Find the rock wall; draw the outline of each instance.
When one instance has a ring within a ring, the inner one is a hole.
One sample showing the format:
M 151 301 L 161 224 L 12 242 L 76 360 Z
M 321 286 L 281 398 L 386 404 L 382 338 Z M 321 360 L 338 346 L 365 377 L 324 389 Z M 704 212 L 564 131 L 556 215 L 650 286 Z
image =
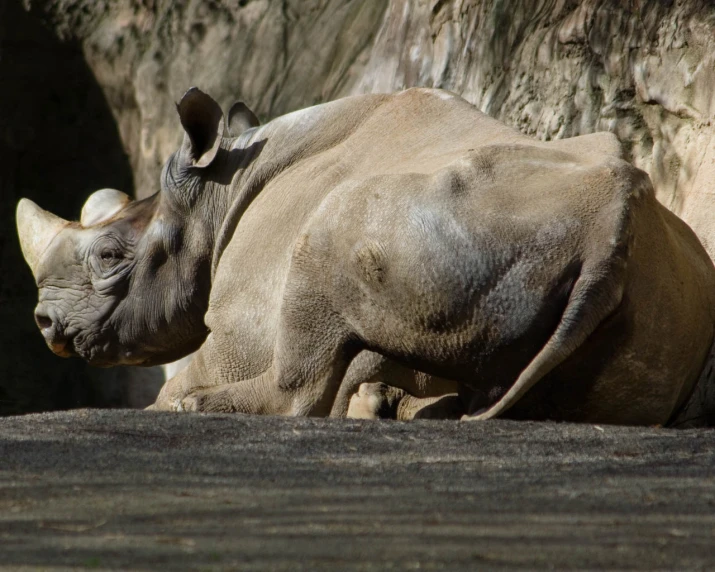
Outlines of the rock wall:
M 152 194 L 157 188 L 159 172 L 168 155 L 178 148 L 181 137 L 174 104 L 191 85 L 201 86 L 226 109 L 238 98 L 246 101 L 262 120 L 348 93 L 359 77 L 383 18 L 386 5 L 384 0 L 230 0 L 144 1 L 50 0 L 32 3 L 32 11 L 66 41 L 81 42 L 88 65 L 93 71 L 113 112 L 133 170 L 135 186 L 140 197 Z
M 390 91 L 414 85 L 442 87 L 455 91 L 487 113 L 540 139 L 564 138 L 596 131 L 612 131 L 619 137 L 631 162 L 650 174 L 661 202 L 690 223 L 715 259 L 715 3 L 705 0 L 654 1 L 644 0 L 587 0 L 579 2 L 560 0 L 393 0 L 371 51 L 371 58 L 353 92 Z
M 298 108 L 350 94 L 397 90 L 412 86 L 435 86 L 455 91 L 486 112 L 538 138 L 551 139 L 609 129 L 619 136 L 631 161 L 651 175 L 661 201 L 693 225 L 711 254 L 715 256 L 715 123 L 715 5 L 707 0 L 420 0 L 243 0 L 137 1 L 48 0 L 32 3 L 33 11 L 50 24 L 61 40 L 78 41 L 113 113 L 134 174 L 135 185 L 141 195 L 153 192 L 161 165 L 178 144 L 180 135 L 173 104 L 190 85 L 200 85 L 226 107 L 240 97 L 264 120 Z
M 6 356 L 17 352 L 27 364 L 7 369 L 0 383 L 0 414 L 8 385 L 29 409 L 49 408 L 38 388 L 59 386 L 50 380 L 59 366 L 43 347 L 30 319 L 34 295 L 29 274 L 19 260 L 11 213 L 18 196 L 29 196 L 66 217 L 77 216 L 82 199 L 94 188 L 113 185 L 145 197 L 156 190 L 161 165 L 182 139 L 173 104 L 190 85 L 199 85 L 227 108 L 236 98 L 247 102 L 263 120 L 299 108 L 346 95 L 432 85 L 455 91 L 488 113 L 538 138 L 552 139 L 609 129 L 618 135 L 631 161 L 651 175 L 660 200 L 691 224 L 715 258 L 715 4 L 706 0 L 285 0 L 24 0 L 0 0 L 0 162 L 2 274 L 2 312 L 7 324 L 0 365 L 16 361 Z M 89 375 L 80 366 L 63 363 L 73 380 Z M 15 380 L 19 371 L 34 381 L 20 391 Z

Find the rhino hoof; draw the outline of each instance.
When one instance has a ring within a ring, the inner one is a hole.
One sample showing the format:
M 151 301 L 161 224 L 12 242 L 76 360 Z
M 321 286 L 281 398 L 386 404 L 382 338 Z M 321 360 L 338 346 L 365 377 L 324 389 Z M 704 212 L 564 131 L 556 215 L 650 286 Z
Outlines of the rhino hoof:
M 366 419 L 375 420 L 381 418 L 381 412 L 385 406 L 386 399 L 384 389 L 380 386 L 383 384 L 372 384 L 362 383 L 358 391 L 350 399 L 347 417 L 355 419 Z
M 187 410 L 184 403 L 185 399 L 175 399 L 171 401 L 171 409 L 177 412 L 182 412 L 187 411 Z
M 177 411 L 190 412 L 197 412 L 201 410 L 200 405 L 200 398 L 195 395 L 188 395 L 181 400 L 177 400 Z

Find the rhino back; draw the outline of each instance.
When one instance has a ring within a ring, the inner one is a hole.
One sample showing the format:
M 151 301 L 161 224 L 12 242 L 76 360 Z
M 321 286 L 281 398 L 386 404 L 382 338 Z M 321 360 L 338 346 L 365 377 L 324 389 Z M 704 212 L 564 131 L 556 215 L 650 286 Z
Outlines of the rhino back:
M 560 243 L 584 235 L 578 228 L 588 211 L 611 199 L 608 185 L 585 192 L 578 187 L 579 173 L 590 173 L 607 168 L 608 157 L 591 152 L 577 156 L 528 139 L 485 115 L 462 100 L 445 93 L 419 89 L 394 96 L 372 96 L 345 100 L 282 118 L 252 135 L 267 141 L 254 173 L 266 168 L 275 173 L 241 217 L 217 268 L 206 325 L 226 344 L 225 353 L 236 366 L 230 375 L 242 378 L 257 375 L 270 363 L 285 282 L 296 245 L 310 233 L 330 222 L 335 233 L 335 263 L 349 259 L 361 240 L 368 241 L 373 226 L 388 230 L 400 228 L 395 219 L 417 211 L 463 226 L 469 241 L 480 235 L 481 245 L 456 244 L 454 237 L 434 236 L 423 245 L 424 264 L 439 264 L 440 260 L 454 260 L 454 252 L 468 249 L 470 260 L 489 275 L 501 261 L 513 259 L 510 244 L 526 244 L 523 234 L 533 232 L 535 224 L 543 228 L 534 249 L 565 253 L 553 261 L 553 281 L 558 282 L 570 261 L 563 258 L 578 258 L 578 250 Z M 542 343 L 553 320 L 552 316 L 534 337 L 535 347 Z M 376 204 L 374 194 L 387 191 L 390 196 L 385 204 Z M 541 255 L 530 258 L 529 265 L 543 266 Z M 403 268 L 406 281 L 413 276 L 411 267 Z M 444 247 L 450 256 L 432 251 Z M 538 316 L 537 303 L 528 310 Z M 351 243 L 338 245 L 338 239 Z

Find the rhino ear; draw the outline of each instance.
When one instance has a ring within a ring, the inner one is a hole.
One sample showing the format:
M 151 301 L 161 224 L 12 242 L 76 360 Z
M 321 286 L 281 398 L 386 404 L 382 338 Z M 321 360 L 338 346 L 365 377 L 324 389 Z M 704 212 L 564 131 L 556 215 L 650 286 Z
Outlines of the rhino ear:
M 177 109 L 185 134 L 181 150 L 182 157 L 190 167 L 204 168 L 211 164 L 219 149 L 224 129 L 224 119 L 222 111 L 217 102 L 195 87 L 191 87 L 183 96 L 181 100 L 177 105 Z
M 83 207 L 81 212 L 80 223 L 85 228 L 108 220 L 128 204 L 131 200 L 127 194 L 114 189 L 102 189 L 95 192 L 88 198 Z
M 246 130 L 250 128 L 259 126 L 260 122 L 256 116 L 248 107 L 244 102 L 236 102 L 231 107 L 228 114 L 228 135 L 231 137 L 237 137 Z

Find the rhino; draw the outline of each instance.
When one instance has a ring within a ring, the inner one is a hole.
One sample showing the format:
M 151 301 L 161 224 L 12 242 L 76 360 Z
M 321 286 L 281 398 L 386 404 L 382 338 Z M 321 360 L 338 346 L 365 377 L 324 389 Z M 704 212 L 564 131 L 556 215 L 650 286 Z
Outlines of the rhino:
M 710 382 L 715 320 L 715 268 L 698 239 L 685 223 L 658 203 L 648 176 L 624 160 L 614 135 L 602 132 L 565 140 L 537 141 L 499 122 L 450 92 L 428 89 L 349 97 L 285 115 L 261 125 L 245 103 L 236 103 L 226 115 L 212 97 L 193 87 L 176 104 L 184 141 L 163 167 L 157 194 L 137 201 L 116 190 L 102 189 L 89 196 L 78 222 L 65 221 L 24 198 L 18 203 L 17 220 L 22 249 L 40 291 L 34 317 L 50 349 L 59 356 L 78 356 L 97 366 L 162 364 L 196 352 L 189 365 L 164 384 L 153 409 L 304 416 L 346 415 L 353 394 L 366 384 L 383 384 L 431 406 L 446 394 L 459 401 L 467 420 L 499 417 L 627 424 L 666 424 L 691 407 L 689 399 Z

